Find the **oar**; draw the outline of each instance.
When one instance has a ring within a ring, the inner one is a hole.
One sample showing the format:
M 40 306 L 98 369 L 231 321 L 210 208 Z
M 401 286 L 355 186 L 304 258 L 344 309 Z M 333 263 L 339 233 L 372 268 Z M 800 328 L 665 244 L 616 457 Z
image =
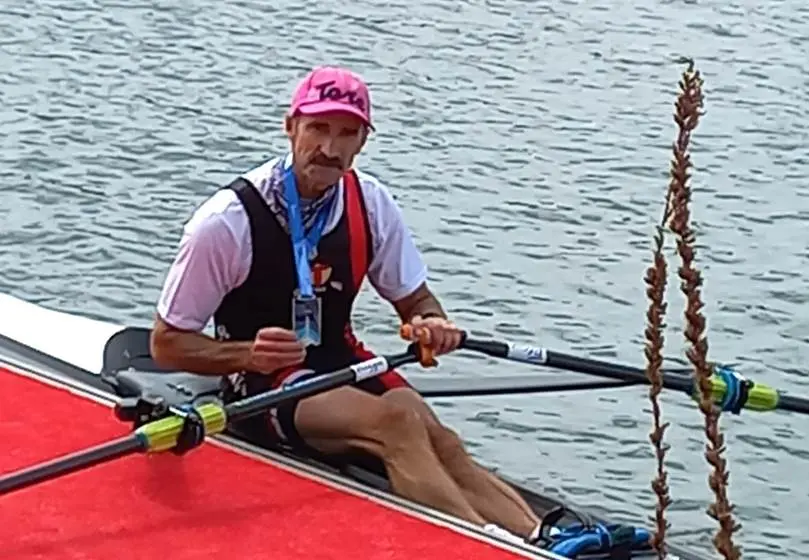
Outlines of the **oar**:
M 222 433 L 230 422 L 246 418 L 283 403 L 301 399 L 378 376 L 393 368 L 420 361 L 419 349 L 412 344 L 406 352 L 389 356 L 378 356 L 333 372 L 322 374 L 307 380 L 240 400 L 224 406 L 218 403 L 199 404 L 193 411 L 176 410 L 174 415 L 142 425 L 127 436 L 78 452 L 0 476 L 0 496 L 38 483 L 119 458 L 140 452 L 156 453 L 176 447 L 185 423 L 185 416 L 192 414 L 201 422 L 205 436 Z
M 473 339 L 465 335 L 460 348 L 478 352 L 494 357 L 508 360 L 587 374 L 638 384 L 649 384 L 644 369 L 615 363 L 579 357 L 543 348 L 503 341 L 490 341 Z M 721 405 L 723 410 L 738 414 L 742 408 L 758 411 L 769 411 L 778 409 L 808 414 L 809 410 L 809 399 L 786 395 L 768 386 L 748 380 L 726 366 L 715 366 L 712 382 L 714 400 Z M 663 380 L 664 387 L 682 391 L 693 398 L 699 394 L 691 375 L 672 371 L 664 371 Z
M 619 388 L 637 385 L 634 381 L 627 381 L 599 378 L 588 375 L 565 372 L 554 372 L 547 375 L 506 375 L 471 377 L 463 375 L 452 376 L 420 375 L 408 376 L 408 382 L 425 398 L 461 398 L 465 397 L 531 394 Z

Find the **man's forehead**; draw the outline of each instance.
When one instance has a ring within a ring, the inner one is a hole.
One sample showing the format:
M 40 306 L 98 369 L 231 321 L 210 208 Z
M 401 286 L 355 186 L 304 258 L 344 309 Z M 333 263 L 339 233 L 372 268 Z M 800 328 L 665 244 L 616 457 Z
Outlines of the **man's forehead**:
M 322 124 L 342 128 L 348 128 L 353 129 L 362 127 L 364 123 L 360 118 L 354 115 L 343 112 L 334 112 L 317 115 L 302 115 L 299 117 L 304 124 Z

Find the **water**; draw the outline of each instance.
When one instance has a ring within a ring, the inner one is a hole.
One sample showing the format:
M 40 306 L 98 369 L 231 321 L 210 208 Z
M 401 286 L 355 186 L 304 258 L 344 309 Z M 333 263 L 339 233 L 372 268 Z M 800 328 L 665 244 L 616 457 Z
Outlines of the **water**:
M 0 290 L 61 309 L 130 323 L 147 324 L 185 219 L 204 197 L 238 173 L 285 148 L 280 122 L 296 79 L 313 64 L 338 62 L 352 66 L 371 81 L 377 130 L 359 164 L 390 184 L 430 266 L 432 285 L 456 321 L 475 331 L 641 364 L 645 305 L 642 276 L 650 256 L 650 234 L 660 213 L 674 128 L 671 115 L 682 55 L 693 56 L 706 79 L 707 114 L 695 135 L 694 214 L 704 272 L 711 358 L 742 363 L 744 373 L 785 390 L 808 394 L 809 308 L 805 223 L 809 214 L 809 10 L 801 1 L 547 1 L 505 0 L 393 2 L 219 2 L 12 0 L 0 8 Z M 518 478 L 551 487 L 624 519 L 644 519 L 652 510 L 648 401 L 641 390 L 435 402 L 439 414 L 464 435 L 475 455 Z M 744 528 L 737 536 L 747 558 L 806 557 L 809 498 L 800 472 L 809 466 L 806 417 L 771 412 L 723 418 L 731 477 L 730 495 Z M 672 541 L 709 552 L 714 524 L 703 512 L 710 495 L 701 414 L 685 397 L 667 392 L 662 401 L 669 430 Z M 365 339 L 378 351 L 400 348 L 390 307 L 365 293 L 357 319 Z M 446 374 L 476 376 L 526 370 L 480 359 L 446 358 Z M 672 291 L 668 355 L 681 353 L 681 297 Z

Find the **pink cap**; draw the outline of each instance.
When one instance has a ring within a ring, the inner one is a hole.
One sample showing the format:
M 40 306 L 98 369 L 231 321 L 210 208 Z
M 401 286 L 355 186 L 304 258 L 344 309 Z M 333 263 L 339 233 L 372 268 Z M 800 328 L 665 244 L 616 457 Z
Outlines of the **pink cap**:
M 292 117 L 299 114 L 310 115 L 317 115 L 332 112 L 343 112 L 355 115 L 361 119 L 367 125 L 372 128 L 370 113 L 370 97 L 368 87 L 359 75 L 347 69 L 338 67 L 325 66 L 315 68 L 300 82 L 295 91 L 289 113 Z

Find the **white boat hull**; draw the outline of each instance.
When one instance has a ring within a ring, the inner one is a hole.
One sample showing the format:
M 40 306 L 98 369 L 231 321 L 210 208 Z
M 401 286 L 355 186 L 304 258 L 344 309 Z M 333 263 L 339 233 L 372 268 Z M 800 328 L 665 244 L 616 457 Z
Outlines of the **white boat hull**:
M 125 328 L 122 326 L 57 311 L 5 294 L 0 293 L 0 334 L 44 354 L 48 355 L 97 375 L 101 374 L 103 349 L 109 338 Z

